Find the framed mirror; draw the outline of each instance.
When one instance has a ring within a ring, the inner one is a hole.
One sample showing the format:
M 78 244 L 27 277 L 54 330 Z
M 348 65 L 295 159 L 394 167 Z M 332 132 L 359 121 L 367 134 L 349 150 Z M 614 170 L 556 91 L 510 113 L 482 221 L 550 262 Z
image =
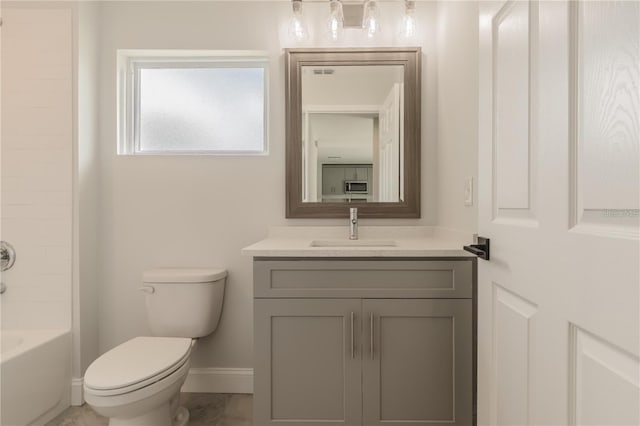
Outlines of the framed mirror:
M 286 49 L 285 54 L 286 90 L 286 218 L 330 218 L 349 217 L 349 207 L 358 207 L 359 218 L 420 218 L 420 158 L 421 50 L 416 48 L 309 49 Z

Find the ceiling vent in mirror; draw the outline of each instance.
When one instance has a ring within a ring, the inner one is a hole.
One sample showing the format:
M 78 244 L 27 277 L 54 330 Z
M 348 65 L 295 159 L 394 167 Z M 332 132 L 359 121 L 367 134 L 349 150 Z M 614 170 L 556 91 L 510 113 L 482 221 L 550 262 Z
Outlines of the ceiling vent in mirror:
M 314 75 L 331 75 L 335 73 L 335 69 L 328 68 L 325 68 L 321 69 L 314 69 L 313 71 Z

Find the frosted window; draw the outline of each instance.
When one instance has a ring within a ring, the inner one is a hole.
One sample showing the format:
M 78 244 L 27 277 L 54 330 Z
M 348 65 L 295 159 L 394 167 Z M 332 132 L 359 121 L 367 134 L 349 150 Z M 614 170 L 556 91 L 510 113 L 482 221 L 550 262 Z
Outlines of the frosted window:
M 148 66 L 141 64 L 137 69 L 137 94 L 134 111 L 136 151 L 141 153 L 164 152 L 200 152 L 204 151 L 258 153 L 265 152 L 265 70 L 263 65 L 248 67 L 175 67 L 158 65 Z

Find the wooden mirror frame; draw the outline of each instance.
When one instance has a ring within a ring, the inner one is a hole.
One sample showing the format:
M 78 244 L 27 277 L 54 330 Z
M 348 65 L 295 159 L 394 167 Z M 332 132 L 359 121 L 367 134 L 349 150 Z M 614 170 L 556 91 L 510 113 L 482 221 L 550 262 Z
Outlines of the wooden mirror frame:
M 349 217 L 349 207 L 357 207 L 359 218 L 420 218 L 420 166 L 421 124 L 421 48 L 304 48 L 302 49 L 285 49 L 286 147 L 286 218 L 336 218 Z M 404 202 L 341 203 L 303 202 L 302 197 L 302 75 L 302 66 L 340 66 L 343 65 L 404 65 L 404 177 Z

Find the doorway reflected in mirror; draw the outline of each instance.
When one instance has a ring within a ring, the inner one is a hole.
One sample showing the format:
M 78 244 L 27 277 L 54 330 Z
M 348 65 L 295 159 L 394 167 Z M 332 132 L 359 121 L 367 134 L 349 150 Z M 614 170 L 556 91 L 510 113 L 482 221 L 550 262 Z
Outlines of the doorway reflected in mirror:
M 391 202 L 402 201 L 404 197 L 401 183 L 404 170 L 404 138 L 403 125 L 404 105 L 403 101 L 404 69 L 403 65 L 349 66 L 334 65 L 330 66 L 302 66 L 302 176 L 302 202 L 346 203 Z

